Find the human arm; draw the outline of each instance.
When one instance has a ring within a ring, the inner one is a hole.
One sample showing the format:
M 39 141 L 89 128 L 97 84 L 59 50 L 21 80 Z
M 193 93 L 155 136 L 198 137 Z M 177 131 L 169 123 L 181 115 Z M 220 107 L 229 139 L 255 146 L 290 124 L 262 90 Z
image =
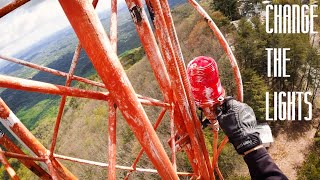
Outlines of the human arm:
M 219 122 L 220 126 L 228 137 L 230 141 L 233 145 L 238 154 L 244 155 L 244 159 L 249 169 L 250 173 L 252 179 L 261 179 L 278 180 L 287 179 L 287 178 L 273 161 L 272 159 L 264 147 L 261 145 L 262 143 L 259 137 L 259 134 L 256 130 L 256 126 L 257 124 L 255 115 L 251 107 L 246 104 L 242 103 L 231 98 L 226 98 L 226 100 L 223 104 L 218 112 L 217 118 Z

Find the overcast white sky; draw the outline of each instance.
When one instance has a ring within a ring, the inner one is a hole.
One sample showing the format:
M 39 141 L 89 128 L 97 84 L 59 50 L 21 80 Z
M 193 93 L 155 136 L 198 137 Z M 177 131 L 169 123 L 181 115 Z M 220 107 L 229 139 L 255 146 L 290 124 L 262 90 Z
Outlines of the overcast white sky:
M 0 54 L 12 56 L 14 54 L 38 41 L 50 35 L 55 32 L 64 28 L 70 25 L 58 1 L 59 0 L 33 0 L 25 4 L 4 17 L 0 18 Z M 104 12 L 109 13 L 106 9 L 110 9 L 110 1 L 100 0 L 97 7 L 98 12 Z M 0 0 L 0 7 L 1 7 L 13 0 Z M 119 0 L 118 4 L 123 4 L 125 0 Z M 2 63 L 0 60 L 0 65 Z

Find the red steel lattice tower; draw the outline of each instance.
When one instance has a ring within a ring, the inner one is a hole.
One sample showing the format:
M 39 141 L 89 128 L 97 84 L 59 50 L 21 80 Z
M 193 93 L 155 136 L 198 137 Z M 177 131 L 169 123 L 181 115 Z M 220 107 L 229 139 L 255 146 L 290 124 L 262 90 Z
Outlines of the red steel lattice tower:
M 127 179 L 132 172 L 157 173 L 164 179 L 179 179 L 179 176 L 190 176 L 197 179 L 216 179 L 215 171 L 219 178 L 223 179 L 217 164 L 218 157 L 223 147 L 229 139 L 225 138 L 218 148 L 218 131 L 214 129 L 213 154 L 209 154 L 205 144 L 204 136 L 197 116 L 195 103 L 191 93 L 190 83 L 187 78 L 186 68 L 167 0 L 145 0 L 152 21 L 150 25 L 142 0 L 125 0 L 144 49 L 162 93 L 164 101 L 159 100 L 137 94 L 133 88 L 121 64 L 117 55 L 117 0 L 111 0 L 111 16 L 110 37 L 108 37 L 94 9 L 99 0 L 91 2 L 86 0 L 58 0 L 79 40 L 79 44 L 75 49 L 74 56 L 68 73 L 35 64 L 19 59 L 0 55 L 0 58 L 15 63 L 66 78 L 66 82 L 64 86 L 9 76 L 0 75 L 0 87 L 61 96 L 61 100 L 50 147 L 44 147 L 20 121 L 2 99 L 0 103 L 0 112 L 1 122 L 9 131 L 33 156 L 26 155 L 1 131 L 0 136 L 0 143 L 6 150 L 0 150 L 0 160 L 12 178 L 17 178 L 6 158 L 16 158 L 42 179 L 77 179 L 74 175 L 60 163 L 58 159 L 68 160 L 77 163 L 89 164 L 108 168 L 108 179 L 116 179 L 116 169 L 128 170 Z M 108 163 L 98 162 L 54 154 L 61 120 L 66 102 L 67 96 L 107 101 L 109 107 L 108 128 Z M 116 165 L 116 110 L 119 110 L 142 147 L 131 167 Z M 242 101 L 243 95 L 241 77 L 235 58 L 225 39 L 213 21 L 195 0 L 188 1 L 205 19 L 225 51 L 231 63 L 237 85 L 238 100 Z M 74 75 L 81 49 L 84 49 L 101 79 L 103 83 L 98 82 Z M 155 130 L 159 125 L 167 110 L 170 115 L 170 128 L 171 136 L 170 140 L 171 156 L 167 154 Z M 185 151 L 194 172 L 177 172 L 176 155 L 179 151 Z M 163 108 L 154 125 L 152 126 L 147 115 L 144 110 L 143 105 L 156 106 Z M 80 89 L 69 87 L 74 80 L 107 89 L 109 92 L 104 92 Z M 27 0 L 16 0 L 0 8 L 0 18 L 29 1 Z M 137 164 L 144 151 L 156 169 L 136 168 Z M 39 166 L 35 161 L 41 162 L 44 166 Z M 155 27 L 153 32 L 151 24 Z

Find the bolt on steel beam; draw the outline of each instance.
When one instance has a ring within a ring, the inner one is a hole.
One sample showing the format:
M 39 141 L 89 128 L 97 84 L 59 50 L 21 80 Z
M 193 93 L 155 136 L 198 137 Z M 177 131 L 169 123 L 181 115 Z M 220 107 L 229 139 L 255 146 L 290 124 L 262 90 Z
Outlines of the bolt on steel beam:
M 35 162 L 31 161 L 29 161 L 25 158 L 26 159 L 19 159 L 20 162 L 29 169 L 35 174 L 42 179 L 46 180 L 51 179 L 51 176 L 43 169 L 37 164 Z M 8 151 L 18 154 L 26 156 L 26 155 L 18 146 L 14 144 L 11 140 L 5 133 L 0 130 L 0 144 Z M 10 152 L 8 155 L 5 151 L 4 154 L 4 155 L 8 157 L 12 157 L 14 156 L 10 156 Z M 17 158 L 19 157 L 14 157 Z
M 21 122 L 9 108 L 1 98 L 0 99 L 0 122 L 14 135 L 18 138 L 28 147 L 39 157 L 43 157 L 48 159 L 53 165 L 54 170 L 58 172 L 60 177 L 62 178 L 71 179 L 76 179 L 76 177 L 61 164 L 53 158 L 53 159 L 49 160 L 48 157 L 48 151 L 35 137 Z
M 13 0 L 12 2 L 5 5 L 4 7 L 0 8 L 0 18 L 1 18 L 6 15 L 8 14 L 19 7 L 30 1 L 31 0 Z
M 99 19 L 93 8 L 88 1 L 82 0 L 72 0 L 68 1 L 60 0 L 59 1 L 64 11 L 79 39 L 81 44 L 87 53 L 99 75 L 109 91 L 111 97 L 123 115 L 134 134 L 142 146 L 145 150 L 147 155 L 163 179 L 179 179 L 160 141 L 152 127 L 148 118 L 138 99 L 128 78 L 115 52 L 114 51 Z M 73 10 L 77 8 L 77 12 Z

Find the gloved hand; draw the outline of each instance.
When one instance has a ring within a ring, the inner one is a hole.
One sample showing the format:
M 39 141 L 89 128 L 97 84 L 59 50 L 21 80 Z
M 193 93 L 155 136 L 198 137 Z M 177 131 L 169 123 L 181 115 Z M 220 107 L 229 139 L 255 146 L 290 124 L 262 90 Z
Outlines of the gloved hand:
M 256 126 L 257 124 L 255 115 L 251 107 L 244 103 L 235 100 L 231 97 L 227 97 L 225 101 L 222 105 L 218 110 L 217 115 L 217 119 L 219 122 L 220 126 L 228 137 L 230 142 L 231 142 L 238 153 L 243 155 L 246 152 L 262 144 L 262 143 L 259 137 L 259 133 L 256 130 Z

